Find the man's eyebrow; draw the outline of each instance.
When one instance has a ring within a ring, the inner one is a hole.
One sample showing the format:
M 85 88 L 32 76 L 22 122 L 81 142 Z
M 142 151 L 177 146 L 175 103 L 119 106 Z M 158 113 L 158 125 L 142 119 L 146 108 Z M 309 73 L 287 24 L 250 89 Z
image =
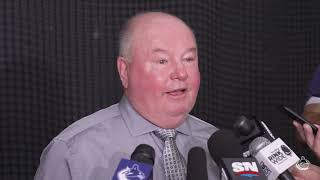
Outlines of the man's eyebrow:
M 156 48 L 151 51 L 153 52 L 165 52 L 166 54 L 167 50 L 159 48 Z
M 197 48 L 195 47 L 190 47 L 192 48 L 188 48 L 186 51 L 185 50 L 183 54 L 190 53 L 188 52 L 193 52 L 197 53 Z

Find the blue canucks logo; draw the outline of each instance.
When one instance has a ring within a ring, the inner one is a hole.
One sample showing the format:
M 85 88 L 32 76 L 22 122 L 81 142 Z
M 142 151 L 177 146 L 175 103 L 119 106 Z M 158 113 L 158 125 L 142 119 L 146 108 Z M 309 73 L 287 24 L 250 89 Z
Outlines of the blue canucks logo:
M 126 166 L 127 167 L 123 169 L 118 172 L 117 175 L 118 180 L 144 180 L 145 178 L 145 174 L 139 169 L 139 165 L 135 164 L 134 163 L 132 167 Z

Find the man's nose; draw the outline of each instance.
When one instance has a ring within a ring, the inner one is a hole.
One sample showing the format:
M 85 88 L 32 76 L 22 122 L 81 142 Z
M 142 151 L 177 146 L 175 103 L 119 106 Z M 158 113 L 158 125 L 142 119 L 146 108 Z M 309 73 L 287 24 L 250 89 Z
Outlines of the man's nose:
M 183 81 L 187 79 L 188 78 L 188 74 L 185 66 L 183 63 L 184 62 L 175 62 L 173 65 L 173 69 L 171 75 L 171 79 L 178 79 Z

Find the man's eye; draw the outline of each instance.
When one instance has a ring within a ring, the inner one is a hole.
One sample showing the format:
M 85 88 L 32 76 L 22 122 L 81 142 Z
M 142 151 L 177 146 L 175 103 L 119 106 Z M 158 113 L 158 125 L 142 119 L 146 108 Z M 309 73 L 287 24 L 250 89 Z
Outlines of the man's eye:
M 160 59 L 159 62 L 160 64 L 164 64 L 168 62 L 166 59 Z
M 185 61 L 190 62 L 194 61 L 194 58 L 185 58 Z

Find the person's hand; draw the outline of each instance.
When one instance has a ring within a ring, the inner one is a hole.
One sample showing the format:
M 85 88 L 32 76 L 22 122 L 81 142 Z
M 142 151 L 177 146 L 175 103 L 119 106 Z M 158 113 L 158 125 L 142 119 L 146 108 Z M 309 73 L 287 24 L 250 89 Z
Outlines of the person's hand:
M 310 164 L 308 168 L 309 169 L 303 170 L 299 169 L 296 167 L 294 167 L 290 170 L 295 179 L 296 180 L 319 180 L 320 178 L 320 167 L 316 166 L 317 165 Z
M 302 125 L 296 121 L 293 121 L 293 125 L 294 125 L 302 141 L 306 143 L 320 160 L 320 129 L 319 125 L 314 124 L 319 129 L 316 135 L 314 135 L 311 127 L 307 124 L 306 123 Z

